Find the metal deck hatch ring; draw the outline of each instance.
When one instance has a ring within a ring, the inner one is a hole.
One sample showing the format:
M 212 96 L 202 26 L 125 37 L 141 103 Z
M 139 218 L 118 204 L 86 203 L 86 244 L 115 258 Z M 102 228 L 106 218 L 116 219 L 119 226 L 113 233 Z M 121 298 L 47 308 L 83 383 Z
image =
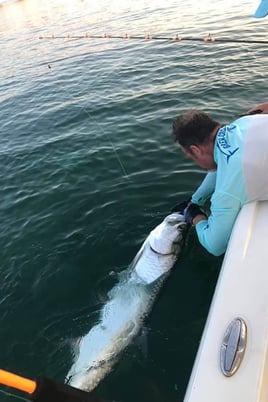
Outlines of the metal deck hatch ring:
M 239 367 L 241 363 L 246 349 L 247 337 L 247 329 L 245 321 L 241 318 L 235 318 L 229 325 L 226 331 L 221 345 L 220 362 L 222 372 L 225 376 L 229 377 L 235 374 Z

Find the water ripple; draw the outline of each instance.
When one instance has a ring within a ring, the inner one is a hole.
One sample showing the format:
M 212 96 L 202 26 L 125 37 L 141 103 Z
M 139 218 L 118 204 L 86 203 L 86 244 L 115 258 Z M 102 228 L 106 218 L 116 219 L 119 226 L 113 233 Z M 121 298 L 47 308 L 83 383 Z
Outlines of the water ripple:
M 0 73 L 1 137 L 0 162 L 1 275 L 0 315 L 3 323 L 0 340 L 5 347 L 1 355 L 2 365 L 31 377 L 40 374 L 63 379 L 71 363 L 70 349 L 67 340 L 82 334 L 93 321 L 110 284 L 108 278 L 111 271 L 119 272 L 130 263 L 147 234 L 177 202 L 188 198 L 205 173 L 187 160 L 173 143 L 171 129 L 173 117 L 188 107 L 202 107 L 222 122 L 228 122 L 254 104 L 267 98 L 267 48 L 263 45 L 223 43 L 184 42 L 112 39 L 40 40 L 39 35 L 95 34 L 132 35 L 189 35 L 199 38 L 209 35 L 225 38 L 266 39 L 268 20 L 252 20 L 252 2 L 247 0 L 231 5 L 223 1 L 179 2 L 173 0 L 164 6 L 161 0 L 122 2 L 108 1 L 93 3 L 89 0 L 68 2 L 25 0 L 0 8 L 1 26 L 0 46 L 3 54 Z M 150 369 L 144 375 L 144 381 L 150 382 L 149 374 L 158 376 L 164 366 L 168 374 L 158 382 L 160 387 L 172 389 L 170 399 L 182 400 L 189 373 L 184 369 L 180 390 L 175 392 L 172 379 L 178 375 L 171 362 L 179 361 L 182 367 L 191 367 L 195 347 L 205 318 L 215 277 L 208 284 L 207 278 L 219 263 L 203 252 L 193 232 L 185 248 L 185 255 L 149 324 L 167 332 L 183 326 L 185 333 L 194 332 L 190 347 L 193 352 L 192 358 L 181 349 L 190 350 L 179 330 L 176 341 L 170 341 L 165 358 L 159 355 L 159 339 L 154 350 L 151 342 Z M 169 325 L 165 322 L 166 311 L 172 311 L 175 302 L 178 307 L 180 324 L 169 315 Z M 129 367 L 125 372 L 127 389 L 138 376 Z M 128 392 L 116 399 L 132 402 Z M 110 378 L 114 388 L 126 391 L 124 387 L 116 387 L 115 377 Z M 130 352 L 129 362 L 136 360 Z

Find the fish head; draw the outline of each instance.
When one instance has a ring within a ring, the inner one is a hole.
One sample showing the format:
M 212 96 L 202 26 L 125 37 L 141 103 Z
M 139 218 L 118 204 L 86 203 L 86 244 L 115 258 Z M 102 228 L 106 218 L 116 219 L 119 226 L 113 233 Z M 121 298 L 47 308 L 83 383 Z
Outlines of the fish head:
M 172 254 L 176 254 L 180 251 L 185 238 L 185 234 L 189 225 L 185 221 L 185 217 L 181 214 L 176 212 L 169 215 L 153 230 L 151 232 L 148 238 L 149 243 L 152 249 L 157 253 L 164 255 Z

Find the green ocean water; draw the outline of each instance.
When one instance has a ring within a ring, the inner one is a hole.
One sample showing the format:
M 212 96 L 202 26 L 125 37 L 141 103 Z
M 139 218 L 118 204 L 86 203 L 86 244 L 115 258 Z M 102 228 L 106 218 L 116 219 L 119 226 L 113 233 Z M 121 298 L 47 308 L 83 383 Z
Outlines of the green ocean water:
M 0 119 L 1 123 L 0 172 L 0 246 L 1 289 L 0 294 L 0 359 L 2 368 L 30 377 L 45 376 L 63 381 L 72 364 L 72 350 L 76 339 L 86 333 L 98 318 L 98 313 L 120 272 L 130 264 L 146 236 L 163 218 L 174 204 L 189 197 L 204 176 L 204 172 L 187 160 L 173 143 L 171 132 L 172 121 L 176 114 L 188 107 L 197 107 L 206 110 L 222 123 L 229 122 L 255 104 L 267 100 L 267 79 L 268 57 L 267 45 L 246 43 L 252 39 L 267 40 L 268 19 L 254 20 L 252 15 L 257 5 L 252 1 L 225 2 L 189 1 L 104 1 L 23 0 L 0 6 Z M 164 402 L 182 401 L 187 385 L 217 279 L 222 259 L 211 256 L 199 245 L 195 233 L 191 230 L 182 255 L 146 323 L 146 338 L 129 346 L 113 371 L 95 390 L 96 394 L 107 399 L 125 402 Z M 244 43 L 186 41 L 89 38 L 80 39 L 54 38 L 50 36 L 85 35 L 143 36 L 149 34 L 172 37 L 176 34 L 201 38 L 210 35 L 221 38 L 244 39 Z M 1 402 L 16 401 L 14 396 L 0 395 Z

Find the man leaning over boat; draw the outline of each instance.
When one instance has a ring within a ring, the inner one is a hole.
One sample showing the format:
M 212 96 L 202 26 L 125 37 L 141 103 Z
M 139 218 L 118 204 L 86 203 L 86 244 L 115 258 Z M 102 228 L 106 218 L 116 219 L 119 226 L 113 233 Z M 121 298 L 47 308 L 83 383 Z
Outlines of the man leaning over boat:
M 268 200 L 268 103 L 262 103 L 252 108 L 243 116 L 228 125 L 223 126 L 203 111 L 194 109 L 187 110 L 175 118 L 173 125 L 173 134 L 175 142 L 179 144 L 181 151 L 199 166 L 208 172 L 204 180 L 191 197 L 191 201 L 186 203 L 184 213 L 186 221 L 195 227 L 199 241 L 211 254 L 218 256 L 225 252 L 235 222 L 239 212 L 244 205 L 252 201 L 261 200 Z M 208 216 L 203 207 L 208 199 L 210 199 L 210 212 Z

